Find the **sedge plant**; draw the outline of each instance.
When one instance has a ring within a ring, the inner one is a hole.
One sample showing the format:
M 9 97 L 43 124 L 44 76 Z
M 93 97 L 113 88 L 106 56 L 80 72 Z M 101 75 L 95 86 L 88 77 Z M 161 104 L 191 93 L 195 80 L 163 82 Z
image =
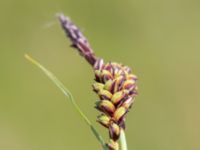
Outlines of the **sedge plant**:
M 75 109 L 78 113 L 85 121 L 90 128 L 92 132 L 95 136 L 102 146 L 103 150 L 120 150 L 119 145 L 120 140 L 121 150 L 128 150 L 127 145 L 125 133 L 125 123 L 126 115 L 132 106 L 137 95 L 137 86 L 136 82 L 137 80 L 137 76 L 133 74 L 130 68 L 120 63 L 112 62 L 111 61 L 106 63 L 103 59 L 96 56 L 91 47 L 87 39 L 73 22 L 67 17 L 62 14 L 61 13 L 58 17 L 61 25 L 68 38 L 69 38 L 72 44 L 70 45 L 74 48 L 77 49 L 81 56 L 83 56 L 88 63 L 92 68 L 94 75 L 95 81 L 92 86 L 94 91 L 100 99 L 95 103 L 95 108 L 101 113 L 97 117 L 97 121 L 108 131 L 109 135 L 109 141 L 106 143 L 100 134 L 91 122 L 87 117 L 82 111 L 74 99 L 73 96 L 67 88 L 57 79 L 55 75 L 48 70 L 38 62 L 26 54 L 25 57 L 31 62 L 41 69 L 53 82 L 63 93 L 72 103 Z

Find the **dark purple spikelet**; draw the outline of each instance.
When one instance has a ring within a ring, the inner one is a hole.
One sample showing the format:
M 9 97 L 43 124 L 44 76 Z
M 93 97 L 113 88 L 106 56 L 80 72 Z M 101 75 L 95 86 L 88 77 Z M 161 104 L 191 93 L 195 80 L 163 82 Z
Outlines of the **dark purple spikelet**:
M 97 117 L 97 121 L 102 125 L 108 129 L 109 133 L 110 141 L 107 145 L 109 150 L 118 150 L 119 146 L 117 141 L 120 135 L 120 130 L 125 129 L 125 117 L 134 102 L 134 100 L 137 95 L 137 87 L 136 83 L 137 79 L 137 76 L 133 74 L 130 68 L 121 64 L 113 62 L 104 63 L 103 59 L 97 58 L 94 54 L 87 40 L 76 26 L 71 22 L 69 18 L 64 16 L 65 15 L 60 15 L 59 18 L 61 24 L 68 37 L 69 37 L 72 43 L 72 46 L 78 50 L 80 54 L 84 57 L 93 68 L 95 76 L 95 82 L 93 85 L 93 89 L 98 95 L 100 100 L 96 102 L 95 108 L 101 112 L 101 115 Z
M 93 66 L 96 61 L 96 58 L 87 40 L 83 34 L 80 31 L 76 25 L 74 25 L 72 21 L 67 17 L 62 14 L 59 16 L 60 23 L 67 36 L 68 36 L 72 43 L 72 45 L 71 46 L 77 49 L 78 49 L 79 53 Z

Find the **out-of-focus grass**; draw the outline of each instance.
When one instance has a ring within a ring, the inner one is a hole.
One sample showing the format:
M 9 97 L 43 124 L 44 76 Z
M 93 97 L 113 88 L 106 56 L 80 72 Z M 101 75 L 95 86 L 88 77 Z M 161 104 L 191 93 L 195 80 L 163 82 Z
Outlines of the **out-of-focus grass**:
M 133 108 L 127 117 L 127 137 L 129 149 L 168 150 L 186 150 L 191 149 L 196 150 L 200 149 L 199 140 L 200 136 L 199 101 L 200 68 L 199 70 L 200 41 L 200 2 L 193 0 L 161 0 L 146 1 L 148 0 L 125 1 L 69 0 L 41 0 L 30 1 L 24 0 L 0 0 L 0 66 L 1 70 L 0 75 L 0 149 L 7 150 L 43 150 L 88 149 L 100 149 L 97 142 L 71 107 L 67 104 L 63 96 L 36 68 L 32 67 L 24 60 L 23 55 L 28 52 L 39 59 L 46 66 L 54 72 L 71 90 L 80 106 L 94 123 L 97 113 L 93 107 L 97 97 L 91 90 L 91 85 L 94 77 L 90 66 L 71 49 L 55 17 L 56 13 L 61 11 L 68 15 L 81 27 L 98 56 L 104 57 L 107 61 L 114 60 L 131 66 L 139 78 L 139 95 Z M 97 124 L 98 128 L 106 138 L 107 133 Z

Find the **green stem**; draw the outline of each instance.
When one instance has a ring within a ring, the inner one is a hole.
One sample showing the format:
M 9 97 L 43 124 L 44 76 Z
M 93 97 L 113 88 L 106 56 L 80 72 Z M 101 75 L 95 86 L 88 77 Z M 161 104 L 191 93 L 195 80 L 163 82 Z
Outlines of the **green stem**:
M 93 126 L 91 122 L 87 117 L 82 111 L 76 102 L 72 94 L 71 93 L 62 83 L 57 77 L 43 66 L 38 62 L 29 56 L 30 55 L 25 54 L 25 58 L 42 70 L 43 72 L 62 92 L 72 103 L 75 109 L 78 113 L 84 120 L 86 123 L 90 128 L 92 132 L 97 139 L 100 143 L 101 144 L 103 149 L 106 150 L 108 150 L 103 138 L 102 137 L 98 132 L 94 126 Z
M 120 137 L 121 149 L 122 150 L 128 150 L 127 145 L 125 133 L 123 129 L 121 129 Z

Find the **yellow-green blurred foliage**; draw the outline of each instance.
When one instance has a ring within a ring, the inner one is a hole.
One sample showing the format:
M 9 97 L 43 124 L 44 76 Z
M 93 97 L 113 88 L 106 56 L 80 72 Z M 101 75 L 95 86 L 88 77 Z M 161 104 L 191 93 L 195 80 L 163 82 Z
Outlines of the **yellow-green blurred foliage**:
M 131 66 L 139 78 L 139 95 L 134 106 L 127 117 L 127 139 L 130 150 L 200 150 L 200 98 L 199 94 L 200 76 L 200 1 L 196 0 L 75 0 L 0 0 L 0 7 L 0 150 L 7 150 L 101 150 L 100 146 L 88 128 L 73 109 L 71 104 L 43 73 L 24 59 L 24 54 L 28 53 L 57 75 L 71 91 L 75 97 L 76 101 L 105 137 L 108 133 L 94 121 L 98 113 L 93 107 L 97 97 L 92 91 L 93 73 L 90 67 L 69 45 L 69 41 L 63 33 L 55 16 L 59 12 L 63 12 L 71 17 L 74 21 L 84 31 L 97 55 L 108 61 L 116 61 Z

